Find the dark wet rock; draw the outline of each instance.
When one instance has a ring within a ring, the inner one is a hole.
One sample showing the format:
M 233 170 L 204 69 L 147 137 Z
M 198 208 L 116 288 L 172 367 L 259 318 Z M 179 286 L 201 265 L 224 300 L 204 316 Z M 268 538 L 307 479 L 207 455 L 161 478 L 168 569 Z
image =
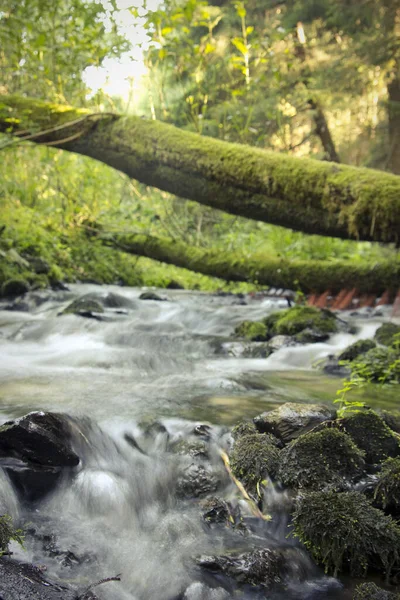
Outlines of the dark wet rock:
M 34 540 L 36 544 L 40 544 L 40 551 L 49 557 L 54 558 L 62 567 L 72 567 L 82 563 L 88 558 L 87 556 L 83 557 L 79 556 L 71 550 L 65 549 L 61 547 L 55 534 L 46 532 L 42 532 L 38 526 L 30 523 L 25 527 L 23 527 L 25 540 L 27 538 Z
M 248 344 L 244 346 L 242 356 L 245 358 L 268 358 L 274 351 L 273 347 L 268 343 L 264 343 L 254 343 Z
M 47 275 L 50 270 L 50 265 L 46 260 L 41 257 L 28 255 L 24 255 L 24 257 L 28 262 L 32 270 L 37 274 L 43 274 Z
M 201 465 L 193 463 L 186 467 L 182 473 L 178 476 L 176 488 L 176 493 L 179 498 L 197 498 L 217 491 L 220 483 L 216 474 L 211 467 Z
M 281 439 L 285 444 L 310 430 L 324 421 L 330 420 L 336 418 L 336 410 L 320 404 L 285 403 L 272 411 L 266 412 L 254 418 L 254 422 L 257 430 L 263 433 L 270 433 Z
M 251 435 L 244 435 L 238 438 L 235 443 L 230 456 L 230 463 L 233 474 L 240 480 L 249 492 L 255 493 L 257 489 L 257 485 L 270 476 L 273 476 L 276 470 L 279 452 L 277 439 L 270 435 L 256 433 Z
M 394 336 L 400 333 L 400 325 L 393 323 L 389 322 L 381 325 L 377 330 L 374 338 L 376 342 L 382 345 L 389 346 L 394 342 Z
M 0 557 L 0 598 L 6 600 L 77 600 L 78 596 L 77 592 L 45 578 L 45 575 L 42 569 L 32 565 L 19 563 L 6 557 Z
M 212 430 L 211 426 L 206 424 L 199 424 L 194 427 L 194 428 L 192 432 L 194 436 L 195 435 L 201 437 L 207 440 L 209 440 L 211 436 Z
M 338 359 L 340 361 L 344 360 L 349 361 L 353 361 L 359 356 L 363 355 L 371 349 L 376 347 L 376 343 L 370 339 L 363 339 L 357 341 L 348 347 L 343 351 L 339 354 Z
M 79 458 L 71 448 L 69 426 L 66 418 L 56 413 L 34 412 L 15 420 L 7 422 L 0 427 L 0 457 L 12 457 L 28 463 L 49 467 L 73 467 L 79 463 Z
M 82 297 L 75 300 L 64 309 L 61 314 L 72 314 L 85 317 L 92 318 L 96 318 L 99 314 L 104 313 L 104 309 L 102 304 L 97 300 L 90 297 Z
M 318 343 L 325 342 L 329 337 L 329 333 L 320 331 L 316 329 L 307 328 L 302 331 L 294 336 L 294 339 L 297 343 L 302 344 Z
M 139 297 L 140 300 L 146 300 L 161 301 L 165 301 L 168 299 L 165 297 L 163 297 L 154 292 L 148 291 L 150 292 L 143 292 Z
M 399 439 L 387 425 L 379 415 L 371 410 L 363 411 L 337 421 L 337 426 L 351 437 L 356 445 L 365 452 L 365 458 L 366 462 L 372 464 L 379 463 L 389 457 L 394 457 L 400 455 L 400 446 Z
M 235 512 L 231 504 L 220 498 L 214 496 L 204 501 L 201 506 L 203 520 L 208 524 L 222 524 L 228 526 L 232 526 L 235 521 L 234 516 Z
M 392 411 L 382 410 L 379 414 L 388 427 L 393 431 L 397 433 L 400 433 L 400 411 Z
M 232 437 L 236 440 L 245 435 L 251 435 L 257 433 L 257 429 L 252 421 L 242 421 L 233 427 L 231 433 Z
M 329 375 L 337 376 L 343 378 L 349 376 L 351 372 L 350 368 L 344 365 L 339 364 L 339 360 L 337 356 L 333 355 L 328 355 L 324 360 L 322 365 L 323 372 Z
M 299 499 L 296 509 L 293 515 L 294 533 L 309 549 L 315 561 L 323 567 L 326 572 L 335 576 L 341 571 L 348 570 L 353 576 L 365 576 L 370 568 L 377 569 L 389 578 L 393 567 L 399 568 L 400 529 L 392 518 L 370 504 L 360 492 L 314 492 L 305 495 Z
M 400 458 L 390 458 L 382 464 L 382 470 L 378 473 L 376 482 L 374 488 L 374 495 L 373 493 L 374 502 L 377 506 L 392 514 L 397 516 L 400 515 Z
M 15 279 L 10 279 L 4 282 L 1 287 L 1 296 L 5 298 L 14 298 L 22 295 L 28 292 L 30 289 L 29 283 L 25 280 L 21 278 L 13 278 Z
M 76 466 L 79 462 L 79 458 L 72 448 L 70 431 L 67 419 L 61 415 L 50 413 L 36 412 L 6 423 L 0 427 L 0 463 L 6 470 L 18 493 L 24 500 L 31 502 L 40 499 L 54 488 L 62 474 L 63 468 Z
M 356 586 L 352 599 L 353 600 L 400 600 L 400 594 L 388 591 L 378 587 L 375 583 L 371 582 L 366 582 Z
M 288 579 L 302 581 L 306 579 L 309 567 L 308 561 L 299 560 L 300 556 L 299 550 L 293 547 L 277 548 L 257 548 L 248 552 L 226 554 L 221 556 L 201 556 L 196 562 L 202 568 L 213 573 L 220 573 L 233 579 L 238 585 L 245 585 L 258 586 L 268 589 L 284 584 Z
M 279 459 L 279 465 L 276 476 L 286 486 L 299 488 L 344 490 L 349 483 L 362 475 L 365 465 L 363 454 L 353 442 L 349 436 L 332 428 L 327 428 L 317 432 L 311 432 L 299 437 L 280 452 Z
M 128 298 L 122 295 L 111 292 L 108 292 L 107 294 L 99 296 L 94 296 L 93 299 L 98 301 L 106 308 L 112 309 L 133 308 L 133 302 Z
M 172 280 L 166 285 L 166 289 L 175 290 L 181 290 L 185 289 L 183 285 L 180 283 L 174 280 Z

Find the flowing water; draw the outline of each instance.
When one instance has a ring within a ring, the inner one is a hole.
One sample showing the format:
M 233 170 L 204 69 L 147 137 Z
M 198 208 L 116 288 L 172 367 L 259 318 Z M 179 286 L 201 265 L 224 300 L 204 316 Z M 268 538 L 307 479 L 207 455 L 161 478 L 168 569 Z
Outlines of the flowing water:
M 219 449 L 228 449 L 231 442 L 228 426 L 243 417 L 251 417 L 287 400 L 331 402 L 341 381 L 318 374 L 312 367 L 319 360 L 342 349 L 359 338 L 370 337 L 389 314 L 344 316 L 357 326 L 357 334 L 337 333 L 327 343 L 283 348 L 266 359 L 243 358 L 228 342 L 236 324 L 246 319 L 258 319 L 287 306 L 285 301 L 247 297 L 243 304 L 234 296 L 217 296 L 185 291 L 167 291 L 168 301 L 139 301 L 140 289 L 79 285 L 66 292 L 38 292 L 28 295 L 21 310 L 0 310 L 0 416 L 2 422 L 33 410 L 64 412 L 73 417 L 82 438 L 79 454 L 83 460 L 75 472 L 68 474 L 44 500 L 31 506 L 21 505 L 5 474 L 0 470 L 0 508 L 34 530 L 34 535 L 27 535 L 25 551 L 13 548 L 19 557 L 46 566 L 49 575 L 81 588 L 97 580 L 121 573 L 121 581 L 98 586 L 96 593 L 105 600 L 216 600 L 267 597 L 244 587 L 239 591 L 229 582 L 200 571 L 194 559 L 201 555 L 217 555 L 234 549 L 244 551 L 257 547 L 286 547 L 292 554 L 284 593 L 278 590 L 267 595 L 271 600 L 346 597 L 341 584 L 317 571 L 303 550 L 287 537 L 286 494 L 267 485 L 266 503 L 274 519 L 261 525 L 253 518 L 246 504 L 239 501 L 251 534 L 244 536 L 223 528 L 210 530 L 200 518 L 199 502 L 180 498 L 175 485 L 197 459 L 168 451 L 180 440 L 206 440 L 209 456 L 206 467 L 219 484 L 218 494 L 237 503 L 237 490 L 227 476 L 219 455 Z M 104 297 L 110 293 L 119 295 L 118 308 L 107 308 L 101 320 L 59 314 L 74 298 L 89 293 Z M 395 395 L 381 391 L 369 393 L 368 404 L 389 407 L 395 404 Z M 57 538 L 57 552 L 49 552 L 42 540 L 52 532 Z M 139 449 L 128 441 L 134 437 Z M 158 427 L 148 427 L 155 420 Z

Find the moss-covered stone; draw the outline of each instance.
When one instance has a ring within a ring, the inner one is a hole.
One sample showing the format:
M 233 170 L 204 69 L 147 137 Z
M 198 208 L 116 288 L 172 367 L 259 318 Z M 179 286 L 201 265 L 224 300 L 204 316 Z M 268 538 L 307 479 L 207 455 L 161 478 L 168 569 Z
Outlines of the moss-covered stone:
M 392 411 L 383 410 L 379 412 L 381 417 L 388 427 L 393 431 L 400 434 L 400 411 Z
M 348 361 L 352 361 L 361 355 L 376 347 L 376 343 L 372 340 L 368 339 L 363 339 L 357 341 L 348 347 L 343 351 L 339 354 L 338 359 L 339 361 L 344 360 Z
M 359 376 L 368 381 L 373 382 L 385 383 L 394 382 L 400 382 L 400 345 L 395 346 L 381 347 L 373 348 L 363 355 L 354 360 L 350 365 L 350 369 L 353 376 Z
M 248 491 L 256 493 L 257 485 L 269 476 L 273 476 L 276 470 L 279 453 L 277 446 L 277 440 L 272 436 L 265 434 L 260 434 L 256 433 L 239 437 L 235 443 L 230 458 L 231 469 L 234 475 L 241 481 Z
M 299 437 L 282 450 L 279 456 L 279 464 L 276 476 L 286 486 L 299 488 L 343 490 L 349 482 L 361 476 L 365 465 L 362 453 L 347 435 L 331 428 L 326 428 L 319 432 L 305 434 Z
M 295 306 L 265 318 L 264 322 L 270 332 L 275 335 L 294 335 L 299 333 L 308 328 L 323 333 L 331 333 L 337 331 L 337 318 L 329 311 L 307 306 Z
M 400 458 L 390 458 L 383 463 L 382 468 L 378 476 L 374 491 L 374 499 L 378 506 L 396 515 L 396 516 L 400 514 Z
M 357 446 L 365 452 L 365 458 L 366 462 L 372 464 L 381 462 L 387 458 L 396 456 L 400 454 L 400 449 L 399 438 L 390 429 L 379 415 L 371 410 L 359 412 L 344 418 L 337 422 L 338 427 L 349 435 Z
M 83 297 L 75 300 L 65 308 L 62 314 L 74 314 L 84 316 L 93 313 L 103 313 L 104 309 L 101 303 L 93 298 L 87 297 Z
M 371 506 L 365 497 L 357 492 L 312 492 L 299 499 L 293 517 L 294 533 L 308 548 L 316 562 L 325 568 L 326 572 L 336 576 L 340 571 L 349 570 L 352 575 L 365 576 L 372 565 L 389 577 L 394 565 L 399 566 L 400 530 L 395 521 L 380 510 Z
M 232 437 L 236 440 L 245 435 L 253 435 L 257 433 L 257 430 L 253 422 L 249 421 L 242 421 L 234 426 L 231 431 Z
M 1 296 L 7 298 L 14 298 L 18 296 L 22 295 L 28 292 L 30 288 L 29 283 L 23 278 L 14 278 L 5 281 L 1 287 Z
M 268 333 L 267 327 L 264 323 L 255 321 L 243 321 L 240 325 L 236 327 L 234 332 L 236 336 L 245 338 L 252 341 L 267 341 L 271 337 Z
M 378 343 L 386 346 L 390 346 L 393 343 L 395 334 L 400 334 L 400 326 L 394 323 L 388 322 L 390 323 L 385 323 L 380 326 L 377 330 L 374 338 Z
M 352 599 L 353 600 L 400 600 L 400 594 L 388 591 L 378 587 L 375 583 L 371 582 L 366 582 L 356 586 Z

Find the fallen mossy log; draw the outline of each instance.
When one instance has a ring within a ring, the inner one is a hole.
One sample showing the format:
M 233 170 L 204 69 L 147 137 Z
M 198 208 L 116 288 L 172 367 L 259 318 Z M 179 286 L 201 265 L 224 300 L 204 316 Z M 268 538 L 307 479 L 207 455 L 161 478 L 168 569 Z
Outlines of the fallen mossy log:
M 227 212 L 313 234 L 398 244 L 400 233 L 400 177 L 388 173 L 302 158 L 298 158 L 237 144 L 233 144 L 187 132 L 161 122 L 107 113 L 93 114 L 69 106 L 52 104 L 18 96 L 0 96 L 0 132 L 7 132 L 22 139 L 52 146 L 91 157 L 107 164 L 146 184 Z
M 242 254 L 228 253 L 221 250 L 207 250 L 190 246 L 180 241 L 138 234 L 118 235 L 103 237 L 104 243 L 110 244 L 128 253 L 143 256 L 229 281 L 251 282 L 278 288 L 301 290 L 305 293 L 316 293 L 329 290 L 334 294 L 343 289 L 356 289 L 362 293 L 373 293 L 377 295 L 388 289 L 395 291 L 400 287 L 400 261 L 382 262 L 374 265 L 340 261 L 291 260 L 259 254 L 248 256 Z

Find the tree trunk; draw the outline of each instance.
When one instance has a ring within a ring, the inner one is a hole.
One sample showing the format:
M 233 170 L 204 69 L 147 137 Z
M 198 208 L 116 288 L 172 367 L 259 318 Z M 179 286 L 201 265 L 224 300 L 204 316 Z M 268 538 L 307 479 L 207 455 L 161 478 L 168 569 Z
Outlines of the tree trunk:
M 354 262 L 334 261 L 295 260 L 291 261 L 262 254 L 254 254 L 249 257 L 220 250 L 207 250 L 192 247 L 178 240 L 166 239 L 137 234 L 104 237 L 104 242 L 128 253 L 143 256 L 229 281 L 240 281 L 256 283 L 277 288 L 300 290 L 305 293 L 317 293 L 329 290 L 334 294 L 343 289 L 356 289 L 361 293 L 370 293 L 379 294 L 388 289 L 395 291 L 400 287 L 400 260 L 372 265 L 360 265 Z
M 389 168 L 393 173 L 400 174 L 400 73 L 398 70 L 393 79 L 388 85 L 388 101 L 389 105 L 388 109 L 389 141 Z
M 230 213 L 287 227 L 307 233 L 354 239 L 398 243 L 400 234 L 400 178 L 388 173 L 284 155 L 242 145 L 229 143 L 183 131 L 170 125 L 145 119 L 107 114 L 91 115 L 85 111 L 66 106 L 59 106 L 26 98 L 1 96 L 0 101 L 0 131 L 7 131 L 26 139 L 95 158 L 146 184 Z M 36 132 L 33 136 L 25 135 L 30 132 Z
M 341 162 L 331 135 L 330 131 L 324 112 L 318 103 L 311 98 L 308 103 L 312 111 L 316 134 L 320 139 L 325 152 L 326 157 L 329 161 L 337 163 Z

